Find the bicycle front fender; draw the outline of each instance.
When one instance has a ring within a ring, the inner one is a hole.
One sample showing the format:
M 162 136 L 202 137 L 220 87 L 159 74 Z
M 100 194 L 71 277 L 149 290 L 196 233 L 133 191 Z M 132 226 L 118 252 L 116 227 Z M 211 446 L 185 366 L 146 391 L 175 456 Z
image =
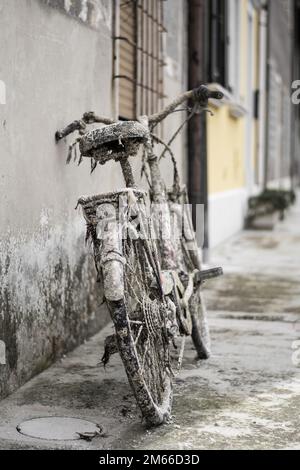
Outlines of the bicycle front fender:
M 102 232 L 102 244 L 100 258 L 100 266 L 102 271 L 104 294 L 105 298 L 109 301 L 118 301 L 123 299 L 124 295 L 124 265 L 126 261 L 123 256 L 118 224 L 116 221 L 108 223 L 105 220 L 104 224 L 105 228 Z
M 112 301 L 117 301 L 123 299 L 124 295 L 124 270 L 123 263 L 118 260 L 109 260 L 102 265 L 103 280 L 104 288 L 104 295 L 107 300 Z

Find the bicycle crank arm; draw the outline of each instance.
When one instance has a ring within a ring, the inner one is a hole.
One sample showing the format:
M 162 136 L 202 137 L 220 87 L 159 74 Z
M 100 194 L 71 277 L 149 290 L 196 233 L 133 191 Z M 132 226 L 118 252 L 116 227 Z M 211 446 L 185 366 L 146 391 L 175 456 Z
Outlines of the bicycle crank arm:
M 104 351 L 103 355 L 101 359 L 101 364 L 105 367 L 108 363 L 112 355 L 118 352 L 117 338 L 115 334 L 114 334 L 107 336 L 104 343 Z

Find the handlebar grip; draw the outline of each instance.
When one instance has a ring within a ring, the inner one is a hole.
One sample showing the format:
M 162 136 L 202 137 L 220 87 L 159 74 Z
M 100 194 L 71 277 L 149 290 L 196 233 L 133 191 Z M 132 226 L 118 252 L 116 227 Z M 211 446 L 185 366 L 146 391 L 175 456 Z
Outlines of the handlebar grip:
M 84 121 L 82 120 L 77 120 L 75 121 L 74 121 L 63 129 L 61 130 L 56 131 L 55 136 L 55 138 L 57 142 L 68 135 L 77 130 L 84 130 L 86 127 L 86 125 Z
M 206 107 L 209 99 L 221 99 L 225 96 L 222 92 L 214 90 L 210 90 L 207 86 L 203 85 L 200 85 L 199 87 L 194 90 L 194 98 L 200 105 L 201 106 Z
M 209 90 L 208 95 L 209 93 L 209 99 L 221 99 L 225 96 L 224 95 L 222 92 L 213 90 Z
M 85 131 L 88 125 L 95 123 L 101 123 L 107 125 L 115 123 L 113 119 L 100 116 L 96 115 L 92 110 L 88 112 L 84 113 L 83 117 L 79 120 L 74 121 L 61 130 L 58 130 L 55 135 L 56 142 L 67 136 L 75 131 Z

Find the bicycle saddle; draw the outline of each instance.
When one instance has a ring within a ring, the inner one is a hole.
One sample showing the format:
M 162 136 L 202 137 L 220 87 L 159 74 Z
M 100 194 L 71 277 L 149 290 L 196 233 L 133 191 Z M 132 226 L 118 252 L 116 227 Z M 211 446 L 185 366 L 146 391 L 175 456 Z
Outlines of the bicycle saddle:
M 101 128 L 95 129 L 83 135 L 79 145 L 81 154 L 86 157 L 91 157 L 103 164 L 112 159 L 117 161 L 123 158 L 127 158 L 136 154 L 140 145 L 148 140 L 149 134 L 148 129 L 138 122 L 134 121 L 121 121 L 117 123 L 108 125 Z

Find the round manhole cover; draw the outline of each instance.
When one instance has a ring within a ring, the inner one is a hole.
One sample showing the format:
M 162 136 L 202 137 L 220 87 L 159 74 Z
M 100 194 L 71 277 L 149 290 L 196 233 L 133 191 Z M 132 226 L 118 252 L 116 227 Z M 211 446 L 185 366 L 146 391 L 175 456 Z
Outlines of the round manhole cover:
M 99 427 L 94 423 L 79 418 L 57 417 L 42 417 L 28 420 L 23 422 L 17 426 L 17 430 L 24 435 L 35 438 L 51 440 L 75 440 L 80 439 L 80 434 L 91 433 L 97 435 L 99 432 Z

